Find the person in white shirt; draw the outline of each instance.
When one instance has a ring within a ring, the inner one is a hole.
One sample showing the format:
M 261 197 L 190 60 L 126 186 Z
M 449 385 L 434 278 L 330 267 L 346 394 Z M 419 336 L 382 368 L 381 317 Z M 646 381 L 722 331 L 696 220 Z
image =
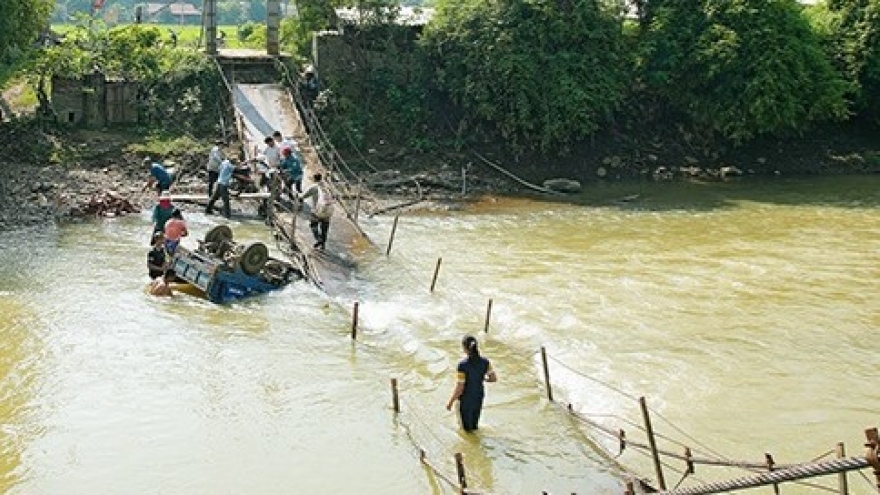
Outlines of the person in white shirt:
M 267 145 L 262 154 L 265 155 L 267 164 L 274 169 L 278 169 L 281 160 L 280 151 L 280 146 L 277 145 L 274 139 L 270 136 L 265 138 L 264 143 Z
M 316 173 L 312 176 L 313 184 L 306 192 L 299 195 L 301 201 L 312 197 L 309 219 L 310 227 L 315 240 L 314 248 L 323 250 L 326 246 L 329 230 L 330 223 L 333 213 L 335 202 L 331 192 L 322 181 L 323 177 L 321 173 Z
M 223 152 L 220 147 L 224 142 L 223 140 L 219 139 L 215 141 L 215 145 L 210 151 L 206 168 L 208 173 L 208 197 L 210 197 L 213 193 L 214 186 L 217 181 L 220 165 L 224 158 Z

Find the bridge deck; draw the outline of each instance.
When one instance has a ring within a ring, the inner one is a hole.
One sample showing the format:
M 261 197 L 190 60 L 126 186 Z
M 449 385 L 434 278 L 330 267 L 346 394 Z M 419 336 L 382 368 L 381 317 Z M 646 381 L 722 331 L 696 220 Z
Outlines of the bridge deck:
M 286 138 L 293 138 L 299 146 L 304 162 L 305 177 L 303 188 L 310 186 L 309 179 L 314 172 L 324 172 L 317 154 L 312 145 L 295 105 L 288 92 L 283 86 L 275 84 L 233 84 L 233 101 L 239 119 L 244 148 L 247 156 L 252 157 L 264 147 L 263 139 L 277 130 Z M 314 242 L 308 223 L 308 216 L 302 212 L 295 216 L 291 213 L 277 212 L 273 213 L 273 222 L 289 241 L 293 241 L 296 248 L 305 254 L 312 281 L 326 292 L 336 295 L 345 293 L 357 262 L 372 251 L 370 242 L 347 216 L 338 207 L 332 219 L 326 249 L 322 251 L 311 248 Z

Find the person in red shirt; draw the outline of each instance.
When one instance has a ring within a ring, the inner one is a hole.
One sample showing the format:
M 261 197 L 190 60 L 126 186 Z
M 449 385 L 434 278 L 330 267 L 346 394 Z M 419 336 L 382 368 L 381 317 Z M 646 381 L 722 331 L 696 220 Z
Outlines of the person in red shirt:
M 175 209 L 170 218 L 166 223 L 164 232 L 165 240 L 165 247 L 169 254 L 169 255 L 173 255 L 179 245 L 181 238 L 188 235 L 187 225 L 183 218 L 182 213 L 179 209 Z

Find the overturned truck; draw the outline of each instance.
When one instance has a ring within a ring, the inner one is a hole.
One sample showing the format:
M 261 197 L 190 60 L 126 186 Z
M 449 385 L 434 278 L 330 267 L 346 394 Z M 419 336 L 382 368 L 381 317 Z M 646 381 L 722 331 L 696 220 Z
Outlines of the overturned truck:
M 292 281 L 303 279 L 305 274 L 304 260 L 294 257 L 287 261 L 271 257 L 266 245 L 260 242 L 241 244 L 234 241 L 232 231 L 228 226 L 222 225 L 213 228 L 207 233 L 196 249 L 192 250 L 179 246 L 174 254 L 172 261 L 172 267 L 178 278 L 186 282 L 204 295 L 209 301 L 221 304 L 282 288 Z

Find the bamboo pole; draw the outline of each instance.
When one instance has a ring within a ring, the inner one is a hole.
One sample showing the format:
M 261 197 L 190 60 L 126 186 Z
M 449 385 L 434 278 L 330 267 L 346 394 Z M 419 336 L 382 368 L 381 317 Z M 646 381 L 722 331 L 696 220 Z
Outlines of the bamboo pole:
M 880 492 L 880 458 L 877 457 L 880 450 L 880 436 L 877 428 L 870 428 L 865 430 L 867 441 L 865 445 L 868 449 L 865 456 L 870 465 L 872 466 L 875 477 L 877 491 Z
M 359 214 L 361 198 L 362 186 L 362 179 L 359 179 L 358 182 L 356 200 L 355 199 L 354 217 L 353 221 L 357 226 L 358 222 Z
M 393 224 L 389 240 L 386 251 L 386 257 L 390 254 L 397 228 L 399 219 L 399 215 L 396 215 Z
M 553 402 L 552 386 L 551 384 L 547 356 L 545 347 L 542 346 L 540 350 L 541 354 L 546 388 L 547 392 L 547 397 L 550 402 Z
M 355 301 L 353 307 L 353 311 L 351 329 L 351 339 L 356 341 L 357 337 L 358 318 L 359 312 L 359 302 Z
M 440 268 L 442 263 L 442 257 L 438 258 L 436 266 L 434 272 L 430 288 L 430 292 L 433 293 L 435 288 L 439 273 Z
M 488 301 L 487 309 L 486 313 L 484 329 L 484 333 L 488 333 L 490 322 L 493 303 L 493 299 L 490 298 Z
M 838 490 L 840 495 L 848 495 L 848 481 L 847 477 L 846 472 L 842 472 L 838 474 L 839 488 Z M 836 447 L 836 452 L 838 460 L 839 459 L 845 458 L 845 446 L 843 442 L 839 442 Z
M 639 401 L 651 452 L 654 466 L 659 486 L 662 490 L 666 490 L 666 486 L 661 463 L 654 433 L 645 397 L 640 397 Z
M 467 194 L 467 167 L 463 166 L 461 170 L 462 190 L 462 194 L 463 196 Z
M 768 472 L 774 471 L 775 461 L 770 453 L 765 453 L 765 458 L 767 466 Z M 780 495 L 780 489 L 778 484 L 773 484 L 774 495 Z
M 395 413 L 399 413 L 400 411 L 399 399 L 398 390 L 398 382 L 396 378 L 391 378 L 392 396 L 392 401 L 393 409 Z
M 684 453 L 686 465 L 686 474 L 691 475 L 695 473 L 695 465 L 693 461 L 692 451 L 689 447 L 685 447 Z
M 467 487 L 467 483 L 465 470 L 463 460 L 463 453 L 455 453 L 454 455 L 457 475 L 458 481 L 460 488 L 460 493 L 464 494 Z

